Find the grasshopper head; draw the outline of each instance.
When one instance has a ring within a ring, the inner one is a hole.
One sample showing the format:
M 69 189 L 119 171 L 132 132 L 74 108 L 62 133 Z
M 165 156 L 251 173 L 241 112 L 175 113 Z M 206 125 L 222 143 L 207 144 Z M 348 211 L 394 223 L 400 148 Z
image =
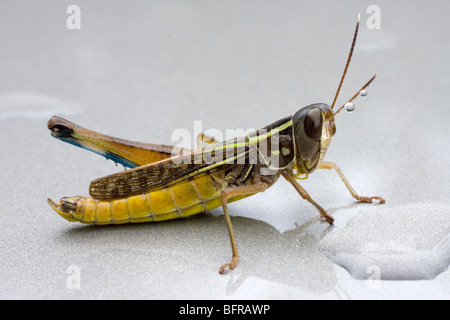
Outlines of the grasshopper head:
M 320 163 L 323 159 L 333 136 L 336 130 L 333 113 L 329 106 L 325 104 L 319 103 L 304 107 L 294 114 L 293 119 L 293 128 L 295 141 L 296 151 L 297 168 L 299 173 L 308 173 L 314 170 Z

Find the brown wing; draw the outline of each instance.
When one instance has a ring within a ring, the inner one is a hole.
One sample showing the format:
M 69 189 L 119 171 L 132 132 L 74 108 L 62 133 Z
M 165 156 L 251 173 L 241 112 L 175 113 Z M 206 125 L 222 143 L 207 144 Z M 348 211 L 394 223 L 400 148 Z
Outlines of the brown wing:
M 234 148 L 234 144 L 226 145 L 219 143 L 213 148 L 205 149 L 209 151 L 197 151 L 187 155 L 183 155 L 164 160 L 100 178 L 91 182 L 89 192 L 92 197 L 99 200 L 109 200 L 123 198 L 148 192 L 163 188 L 202 173 L 226 169 L 232 166 L 237 158 L 248 156 L 248 150 Z M 221 161 L 212 162 L 208 155 L 221 157 Z M 232 152 L 226 152 L 232 149 L 233 148 Z
M 201 168 L 204 164 L 203 163 L 197 164 L 193 160 L 197 157 L 193 154 L 187 156 L 171 158 L 139 167 L 133 169 L 99 178 L 91 182 L 89 190 L 91 196 L 96 199 L 101 200 L 107 200 L 121 198 L 139 194 L 167 185 L 171 181 L 177 180 Z M 177 160 L 181 160 L 180 164 Z

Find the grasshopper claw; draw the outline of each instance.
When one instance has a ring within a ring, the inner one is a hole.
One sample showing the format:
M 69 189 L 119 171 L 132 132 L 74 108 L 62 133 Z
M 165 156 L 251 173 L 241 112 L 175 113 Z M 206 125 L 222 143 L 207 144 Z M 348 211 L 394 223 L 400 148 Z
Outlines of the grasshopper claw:
M 325 219 L 331 226 L 333 224 L 335 219 L 333 218 L 335 217 L 333 217 L 327 213 L 325 214 L 321 214 L 321 218 Z
M 238 257 L 233 257 L 232 261 L 231 262 L 220 267 L 219 272 L 219 274 L 224 274 L 226 269 L 228 269 L 232 270 L 237 266 L 238 262 Z
M 368 203 L 372 203 L 375 198 L 376 201 L 377 199 L 380 204 L 384 204 L 385 203 L 385 199 L 381 197 L 377 196 L 371 197 L 362 196 L 358 196 L 357 199 L 359 202 Z

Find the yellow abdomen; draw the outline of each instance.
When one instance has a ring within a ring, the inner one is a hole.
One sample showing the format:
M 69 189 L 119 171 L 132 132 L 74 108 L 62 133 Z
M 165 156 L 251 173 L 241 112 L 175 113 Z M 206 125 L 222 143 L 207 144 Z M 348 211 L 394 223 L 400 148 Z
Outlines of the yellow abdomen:
M 187 180 L 166 188 L 140 195 L 108 201 L 102 201 L 87 197 L 79 197 L 61 198 L 59 205 L 53 201 L 49 199 L 49 203 L 58 214 L 69 221 L 100 225 L 111 224 L 137 223 L 167 220 L 190 216 L 219 207 L 221 204 L 221 186 L 215 182 L 209 174 L 205 174 L 199 176 L 192 180 Z

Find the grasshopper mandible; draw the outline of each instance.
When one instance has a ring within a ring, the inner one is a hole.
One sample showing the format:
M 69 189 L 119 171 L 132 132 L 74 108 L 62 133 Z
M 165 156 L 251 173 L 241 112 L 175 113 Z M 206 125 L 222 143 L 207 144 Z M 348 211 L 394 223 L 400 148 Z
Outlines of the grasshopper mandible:
M 338 88 L 331 106 L 322 103 L 312 104 L 301 109 L 294 114 L 253 132 L 244 137 L 222 142 L 218 142 L 202 133 L 197 138 L 198 150 L 177 149 L 171 146 L 139 143 L 103 135 L 78 126 L 67 120 L 57 117 L 50 118 L 48 126 L 53 136 L 61 140 L 92 151 L 132 169 L 97 179 L 90 183 L 90 197 L 63 197 L 58 204 L 48 198 L 49 205 L 60 215 L 70 221 L 96 225 L 148 222 L 167 220 L 190 216 L 222 206 L 230 239 L 232 251 L 232 260 L 220 267 L 219 272 L 223 274 L 226 269 L 234 269 L 238 263 L 239 255 L 227 203 L 238 200 L 264 191 L 274 184 L 281 175 L 295 188 L 302 198 L 314 205 L 323 219 L 332 224 L 334 219 L 330 214 L 311 198 L 307 192 L 297 181 L 301 176 L 306 177 L 316 169 L 335 169 L 353 197 L 360 202 L 371 202 L 377 199 L 381 204 L 386 201 L 379 196 L 370 197 L 360 196 L 352 187 L 335 163 L 323 161 L 327 149 L 336 130 L 334 117 L 344 106 L 337 110 L 333 110 L 350 63 L 355 45 L 359 27 L 359 16 L 350 51 Z M 350 103 L 375 79 L 376 74 L 346 103 Z M 223 155 L 220 159 L 211 163 L 205 160 L 206 153 L 211 156 Z M 261 146 L 271 144 L 276 140 L 277 147 L 263 152 Z M 205 150 L 201 147 L 203 142 L 209 143 Z

